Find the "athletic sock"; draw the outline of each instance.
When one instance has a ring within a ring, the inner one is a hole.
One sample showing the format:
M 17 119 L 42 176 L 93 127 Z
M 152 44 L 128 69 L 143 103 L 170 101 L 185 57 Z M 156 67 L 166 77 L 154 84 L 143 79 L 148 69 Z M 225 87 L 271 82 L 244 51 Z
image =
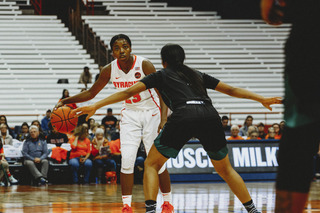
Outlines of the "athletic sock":
M 132 197 L 132 195 L 122 195 L 122 197 L 123 205 L 127 204 L 128 205 L 131 207 Z
M 172 201 L 172 196 L 171 192 L 167 192 L 169 193 L 162 193 L 163 198 L 164 202 L 166 201 L 170 203 L 171 205 Z
M 146 209 L 146 213 L 156 213 L 156 201 L 152 200 L 146 200 L 145 203 Z
M 249 213 L 259 213 L 254 204 L 252 200 L 249 201 L 245 203 L 243 203 L 243 205 L 246 209 L 248 212 Z

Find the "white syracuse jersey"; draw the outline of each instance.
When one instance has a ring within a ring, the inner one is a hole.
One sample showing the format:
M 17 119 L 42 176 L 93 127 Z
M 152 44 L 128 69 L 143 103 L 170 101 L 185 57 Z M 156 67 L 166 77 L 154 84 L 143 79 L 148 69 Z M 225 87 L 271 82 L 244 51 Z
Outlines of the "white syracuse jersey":
M 145 75 L 142 69 L 142 63 L 145 58 L 140 56 L 133 55 L 134 57 L 134 61 L 133 65 L 131 69 L 128 73 L 124 73 L 121 69 L 117 59 L 111 62 L 111 75 L 110 80 L 116 88 L 120 91 L 124 90 L 130 87 L 137 82 L 142 79 Z M 148 110 L 156 108 L 159 108 L 159 99 L 157 94 L 154 89 L 149 89 L 142 92 L 124 101 L 124 106 L 126 109 L 139 110 Z

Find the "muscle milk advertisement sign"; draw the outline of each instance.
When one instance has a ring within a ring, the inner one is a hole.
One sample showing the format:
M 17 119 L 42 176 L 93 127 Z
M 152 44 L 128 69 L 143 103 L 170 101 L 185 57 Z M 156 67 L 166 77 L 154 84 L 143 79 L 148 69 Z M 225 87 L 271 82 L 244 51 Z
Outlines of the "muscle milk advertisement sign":
M 257 142 L 252 143 L 242 142 L 236 142 L 228 143 L 227 146 L 229 150 L 228 154 L 229 154 L 230 163 L 237 172 L 276 172 L 278 165 L 277 158 L 278 146 L 278 142 Z M 190 144 L 186 144 L 175 159 L 171 158 L 167 161 L 167 167 L 170 174 L 183 174 L 206 173 L 211 173 L 215 172 L 212 164 L 206 152 L 203 148 L 201 144 L 197 143 Z

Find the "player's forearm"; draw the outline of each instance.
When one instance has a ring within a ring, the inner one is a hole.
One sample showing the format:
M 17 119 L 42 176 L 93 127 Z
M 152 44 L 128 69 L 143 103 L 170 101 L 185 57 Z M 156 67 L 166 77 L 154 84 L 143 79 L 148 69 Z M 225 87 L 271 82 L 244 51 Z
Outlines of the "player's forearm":
M 90 92 L 91 91 L 85 91 L 71 97 L 66 98 L 62 100 L 61 100 L 63 104 L 77 103 L 84 102 L 90 100 L 94 97 Z
M 260 102 L 262 102 L 264 98 L 264 97 L 258 94 L 252 92 L 248 90 L 242 88 L 238 88 L 234 87 L 230 92 L 229 95 L 234 97 L 248 99 L 254 100 Z
M 125 91 L 118 92 L 113 94 L 108 97 L 97 102 L 93 104 L 96 110 L 104 106 L 119 102 L 127 99 L 135 95 L 128 92 L 126 91 L 128 90 L 123 90 Z

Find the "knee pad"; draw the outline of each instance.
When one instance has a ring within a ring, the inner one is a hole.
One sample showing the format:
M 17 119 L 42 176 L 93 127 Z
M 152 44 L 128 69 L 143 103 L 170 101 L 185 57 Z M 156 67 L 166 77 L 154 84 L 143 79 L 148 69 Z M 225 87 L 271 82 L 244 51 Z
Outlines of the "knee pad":
M 134 173 L 134 166 L 136 158 L 138 147 L 139 146 L 133 145 L 127 145 L 127 144 L 122 147 L 121 148 L 122 155 L 121 158 L 121 172 L 125 174 L 130 174 Z

